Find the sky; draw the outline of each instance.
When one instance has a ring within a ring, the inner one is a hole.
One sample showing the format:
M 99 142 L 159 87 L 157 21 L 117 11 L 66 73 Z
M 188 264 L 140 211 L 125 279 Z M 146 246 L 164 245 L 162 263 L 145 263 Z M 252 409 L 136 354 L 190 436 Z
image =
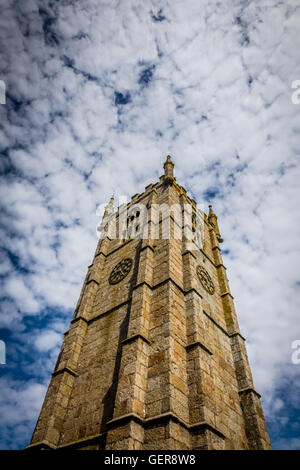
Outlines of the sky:
M 300 449 L 300 364 L 293 363 L 293 343 L 300 339 L 299 205 L 300 197 L 300 104 L 293 97 L 293 82 L 300 79 L 300 3 L 296 0 L 187 0 L 157 1 L 51 0 L 5 1 L 1 3 L 0 28 L 0 78 L 6 89 L 5 104 L 0 104 L 0 211 L 0 282 L 1 286 L 0 339 L 6 345 L 6 364 L 0 364 L 0 449 L 21 449 L 29 443 L 60 348 L 64 332 L 68 329 L 86 272 L 96 249 L 97 206 L 107 203 L 112 193 L 131 197 L 159 179 L 167 153 L 174 159 L 176 179 L 200 205 L 213 204 L 223 240 L 223 256 L 242 332 L 245 337 L 256 390 L 260 392 L 273 449 Z

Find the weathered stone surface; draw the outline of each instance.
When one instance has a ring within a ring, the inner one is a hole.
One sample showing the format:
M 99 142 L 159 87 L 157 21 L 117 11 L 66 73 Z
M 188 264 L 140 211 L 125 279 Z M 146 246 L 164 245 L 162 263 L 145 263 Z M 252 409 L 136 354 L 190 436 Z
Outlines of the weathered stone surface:
M 99 241 L 93 262 L 89 268 L 69 330 L 65 336 L 62 347 L 31 442 L 36 448 L 125 449 L 270 449 L 270 443 L 259 397 L 254 388 L 243 337 L 241 336 L 219 244 L 221 240 L 216 218 L 210 209 L 209 220 L 204 213 L 200 213 L 203 227 L 204 245 L 195 250 L 187 249 L 186 240 L 174 238 L 181 226 L 181 221 L 157 209 L 152 210 L 150 204 L 178 205 L 180 213 L 185 204 L 189 204 L 191 213 L 196 210 L 196 203 L 189 198 L 173 176 L 173 168 L 168 162 L 165 174 L 157 184 L 148 186 L 143 194 L 134 196 L 128 207 L 132 209 L 140 203 L 145 203 L 152 218 L 148 224 L 152 231 L 147 239 L 105 239 Z M 132 258 L 132 269 L 119 283 L 111 284 L 108 279 L 114 267 L 124 258 Z M 202 265 L 214 283 L 213 295 L 206 290 L 196 274 L 198 265 Z M 171 239 L 164 239 L 167 218 Z M 150 238 L 158 232 L 160 238 Z

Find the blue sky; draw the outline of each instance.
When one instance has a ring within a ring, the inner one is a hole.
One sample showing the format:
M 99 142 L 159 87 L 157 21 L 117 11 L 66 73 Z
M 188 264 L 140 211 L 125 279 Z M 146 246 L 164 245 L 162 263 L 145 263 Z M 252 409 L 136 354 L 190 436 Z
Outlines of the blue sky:
M 1 293 L 0 336 L 7 346 L 6 365 L 0 365 L 0 449 L 22 448 L 29 442 L 56 359 L 96 245 L 96 208 L 107 201 L 113 192 L 130 197 L 158 178 L 166 155 L 172 154 L 177 179 L 201 205 L 213 204 L 224 240 L 224 258 L 242 332 L 245 336 L 256 389 L 260 392 L 274 448 L 300 449 L 300 365 L 292 364 L 292 342 L 300 338 L 299 201 L 300 106 L 292 103 L 292 82 L 300 79 L 300 6 L 296 0 L 210 1 L 105 1 L 99 0 L 64 1 L 28 0 L 24 2 L 7 0 L 1 7 L 0 26 L 0 79 L 6 83 L 6 105 L 0 105 L 1 237 L 0 268 Z

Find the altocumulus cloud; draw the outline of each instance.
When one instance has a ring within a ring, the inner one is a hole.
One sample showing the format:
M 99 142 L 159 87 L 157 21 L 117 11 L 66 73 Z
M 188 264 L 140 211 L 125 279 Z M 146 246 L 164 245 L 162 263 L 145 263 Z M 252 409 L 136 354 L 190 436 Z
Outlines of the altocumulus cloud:
M 291 363 L 292 341 L 300 338 L 299 311 L 300 298 L 299 247 L 299 107 L 291 103 L 292 82 L 300 78 L 300 68 L 298 59 L 300 12 L 296 1 L 255 0 L 249 3 L 240 0 L 210 1 L 154 1 L 126 2 L 89 0 L 54 2 L 44 0 L 8 1 L 0 10 L 0 42 L 1 46 L 0 77 L 6 84 L 6 105 L 0 105 L 1 185 L 1 300 L 0 335 L 7 345 L 6 365 L 1 365 L 1 448 L 22 448 L 29 441 L 61 343 L 63 332 L 67 329 L 86 270 L 96 246 L 96 207 L 105 202 L 117 187 L 117 194 L 130 196 L 158 178 L 164 156 L 170 152 L 176 163 L 176 177 L 202 205 L 212 202 L 219 217 L 224 243 L 224 258 L 236 303 L 242 332 L 246 337 L 256 387 L 263 396 L 263 403 L 274 448 L 299 448 L 299 407 L 300 366 Z

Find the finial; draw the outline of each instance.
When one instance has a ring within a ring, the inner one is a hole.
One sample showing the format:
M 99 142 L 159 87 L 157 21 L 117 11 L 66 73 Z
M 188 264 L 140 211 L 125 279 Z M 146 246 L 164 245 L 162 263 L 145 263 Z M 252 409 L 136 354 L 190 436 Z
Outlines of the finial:
M 208 205 L 209 209 L 208 220 L 214 229 L 216 234 L 217 239 L 221 244 L 223 241 L 223 239 L 221 237 L 218 225 L 217 217 L 213 210 L 212 205 Z
M 108 205 L 110 208 L 114 208 L 114 200 L 115 194 L 113 193 L 108 204 Z
M 104 217 L 106 217 L 114 212 L 114 197 L 115 195 L 114 192 L 110 199 L 109 203 L 107 204 L 105 208 Z
M 165 164 L 168 163 L 172 163 L 174 166 L 174 163 L 173 163 L 170 155 L 167 155 L 166 161 Z
M 174 179 L 173 171 L 174 167 L 174 163 L 172 162 L 171 157 L 172 156 L 168 155 L 164 164 L 164 173 L 165 179 L 167 183 L 172 183 Z

